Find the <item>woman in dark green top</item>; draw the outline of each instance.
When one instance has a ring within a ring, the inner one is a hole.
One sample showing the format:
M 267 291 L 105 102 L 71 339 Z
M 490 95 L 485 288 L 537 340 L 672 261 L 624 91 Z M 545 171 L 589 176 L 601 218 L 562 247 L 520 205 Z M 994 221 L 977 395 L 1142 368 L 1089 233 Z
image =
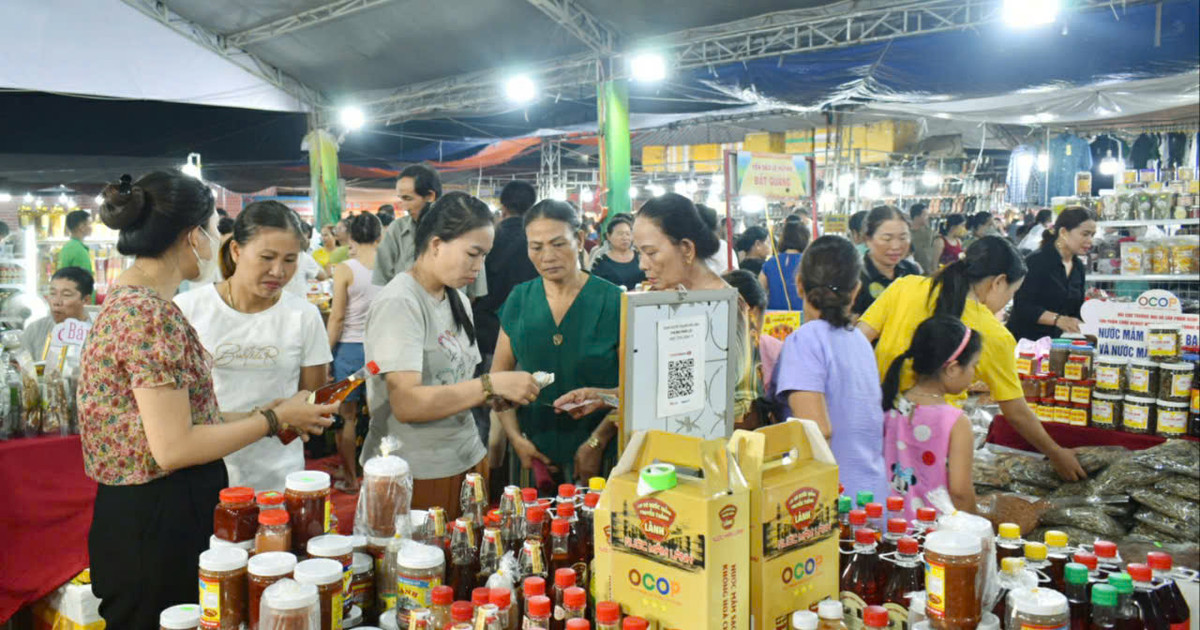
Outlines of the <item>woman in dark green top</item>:
M 536 403 L 516 410 L 498 410 L 499 418 L 523 468 L 529 468 L 535 458 L 562 472 L 566 480 L 585 480 L 600 474 L 603 457 L 616 428 L 603 420 L 607 411 L 598 411 L 577 420 L 554 409 L 553 402 L 563 394 L 582 387 L 611 388 L 617 386 L 621 291 L 616 285 L 580 270 L 579 257 L 582 240 L 579 213 L 567 202 L 543 200 L 526 212 L 524 220 L 529 256 L 541 277 L 514 287 L 500 313 L 501 328 L 491 371 L 509 371 L 519 364 L 522 370 L 554 373 L 555 383 L 543 388 Z
M 611 219 L 607 227 L 607 236 L 610 248 L 593 262 L 591 269 L 592 274 L 632 291 L 636 290 L 638 285 L 645 280 L 645 274 L 640 268 L 640 263 L 637 252 L 632 247 L 632 231 L 633 217 L 628 214 L 619 214 Z

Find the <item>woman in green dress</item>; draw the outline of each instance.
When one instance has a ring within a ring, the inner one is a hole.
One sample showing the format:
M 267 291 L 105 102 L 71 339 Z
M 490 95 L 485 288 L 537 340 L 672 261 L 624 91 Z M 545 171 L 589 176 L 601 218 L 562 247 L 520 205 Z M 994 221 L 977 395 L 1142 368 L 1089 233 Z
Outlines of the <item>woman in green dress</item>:
M 618 384 L 618 353 L 620 322 L 621 290 L 616 285 L 582 271 L 579 260 L 583 241 L 578 210 L 565 201 L 543 200 L 526 212 L 524 222 L 529 256 L 540 277 L 516 286 L 507 299 L 500 313 L 501 328 L 491 369 L 493 373 L 511 370 L 520 365 L 523 371 L 552 373 L 556 381 L 543 388 L 536 403 L 519 409 L 496 409 L 507 437 L 525 470 L 537 459 L 560 472 L 565 480 L 585 480 L 600 474 L 605 452 L 616 433 L 614 425 L 605 421 L 606 409 L 576 419 L 553 408 L 554 400 L 566 393 L 583 387 L 612 388 Z

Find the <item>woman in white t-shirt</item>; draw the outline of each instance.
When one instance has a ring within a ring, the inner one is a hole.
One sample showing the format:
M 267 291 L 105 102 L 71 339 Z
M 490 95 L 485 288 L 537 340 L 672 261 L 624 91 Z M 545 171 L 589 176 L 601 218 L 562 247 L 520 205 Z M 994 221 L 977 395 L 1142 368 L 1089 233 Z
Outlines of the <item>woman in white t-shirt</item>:
M 373 213 L 361 213 L 349 219 L 349 233 L 354 254 L 349 260 L 334 267 L 333 276 L 334 292 L 327 326 L 329 343 L 333 353 L 333 377 L 335 381 L 343 380 L 366 365 L 363 344 L 367 311 L 374 297 L 382 287 L 371 282 L 377 248 L 382 232 L 381 223 Z M 359 388 L 350 394 L 343 403 L 339 413 L 343 423 L 336 435 L 338 451 L 344 463 L 344 478 L 338 488 L 349 493 L 357 492 L 357 467 L 355 456 L 357 420 L 360 404 L 364 399 L 363 389 Z
M 302 390 L 314 391 L 327 382 L 327 367 L 332 359 L 319 310 L 304 299 L 282 290 L 295 272 L 305 239 L 296 213 L 274 200 L 249 204 L 236 218 L 232 237 L 221 247 L 221 270 L 226 280 L 178 295 L 175 300 L 196 331 L 213 360 L 212 375 L 219 405 L 222 412 L 245 412 Z M 304 469 L 303 445 L 299 439 L 285 445 L 276 437 L 265 437 L 224 458 L 231 486 L 247 486 L 260 490 L 284 490 L 286 474 Z
M 383 438 L 389 434 L 401 439 L 398 455 L 409 462 L 414 478 L 412 508 L 445 507 L 449 519 L 460 513 L 459 496 L 462 482 L 468 472 L 488 473 L 487 454 L 470 410 L 498 399 L 525 406 L 536 401 L 539 389 L 530 373 L 513 371 L 473 376 L 480 359 L 470 305 L 462 288 L 474 283 L 493 244 L 494 226 L 488 205 L 465 193 L 453 192 L 439 198 L 423 212 L 414 232 L 417 258 L 411 270 L 396 274 L 369 306 L 365 335 L 366 359 L 376 363 L 381 372 L 366 382 L 371 421 L 361 457 L 364 462 L 378 453 Z

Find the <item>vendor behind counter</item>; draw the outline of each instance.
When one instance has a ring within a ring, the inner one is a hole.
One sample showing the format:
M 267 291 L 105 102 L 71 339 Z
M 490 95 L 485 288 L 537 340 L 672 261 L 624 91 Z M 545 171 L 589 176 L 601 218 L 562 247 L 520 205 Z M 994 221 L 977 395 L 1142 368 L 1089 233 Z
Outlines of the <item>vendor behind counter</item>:
M 75 319 L 81 321 L 90 321 L 85 309 L 85 303 L 89 301 L 94 291 L 94 282 L 92 274 L 80 267 L 64 267 L 55 272 L 51 279 L 49 295 L 50 314 L 31 323 L 24 329 L 21 338 L 21 347 L 38 361 L 44 360 L 48 345 L 47 341 L 50 331 L 57 325 L 68 319 Z

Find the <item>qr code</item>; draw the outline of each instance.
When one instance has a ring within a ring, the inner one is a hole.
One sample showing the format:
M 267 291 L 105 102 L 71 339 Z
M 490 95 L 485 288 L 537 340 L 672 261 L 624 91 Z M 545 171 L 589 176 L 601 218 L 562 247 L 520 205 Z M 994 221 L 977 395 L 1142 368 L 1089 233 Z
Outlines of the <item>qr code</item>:
M 687 397 L 693 395 L 694 379 L 694 357 L 685 359 L 673 360 L 668 362 L 668 399 L 673 399 Z

